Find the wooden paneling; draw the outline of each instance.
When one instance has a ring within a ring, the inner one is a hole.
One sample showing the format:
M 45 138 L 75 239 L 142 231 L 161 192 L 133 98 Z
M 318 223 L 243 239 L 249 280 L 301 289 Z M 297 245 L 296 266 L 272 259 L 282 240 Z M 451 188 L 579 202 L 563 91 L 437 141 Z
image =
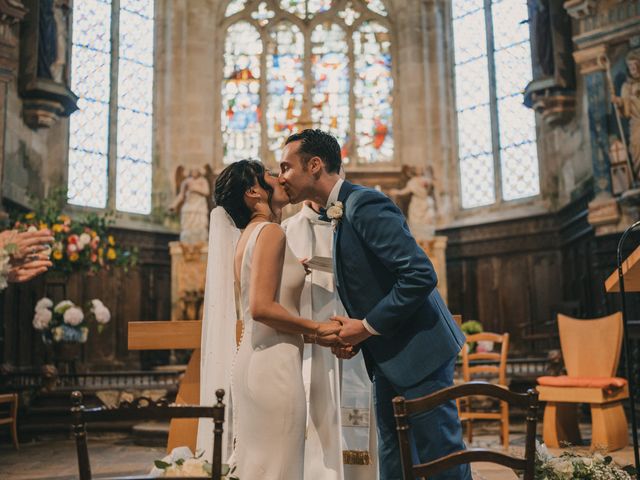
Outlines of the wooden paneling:
M 168 356 L 167 351 L 132 352 L 127 349 L 127 325 L 128 321 L 151 320 L 165 320 L 170 318 L 170 259 L 167 244 L 177 238 L 170 234 L 119 230 L 114 233 L 122 245 L 135 245 L 139 250 L 139 265 L 127 272 L 121 269 L 100 272 L 92 276 L 85 274 L 73 274 L 66 285 L 66 297 L 78 304 L 84 304 L 94 298 L 100 298 L 110 310 L 112 315 L 111 321 L 100 334 L 93 324 L 87 342 L 84 346 L 79 369 L 91 371 L 103 370 L 148 368 L 159 363 L 166 363 Z M 51 361 L 38 333 L 32 327 L 33 309 L 37 300 L 47 293 L 57 301 L 62 299 L 62 291 L 47 285 L 46 279 L 42 277 L 24 285 L 10 285 L 0 296 L 0 355 L 3 363 L 8 363 L 16 367 L 38 367 L 44 363 Z

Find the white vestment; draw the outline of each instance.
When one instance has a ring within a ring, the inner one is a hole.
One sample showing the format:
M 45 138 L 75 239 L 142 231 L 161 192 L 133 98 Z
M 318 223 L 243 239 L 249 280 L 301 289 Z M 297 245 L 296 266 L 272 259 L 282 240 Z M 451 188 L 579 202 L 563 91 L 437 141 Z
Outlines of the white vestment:
M 370 434 L 373 423 L 371 404 L 371 385 L 366 373 L 362 356 L 358 355 L 352 359 L 341 362 L 332 354 L 329 348 L 305 343 L 303 362 L 303 375 L 308 406 L 307 431 L 305 449 L 305 480 L 374 480 L 377 476 L 377 458 L 375 434 Z M 333 233 L 331 224 L 318 219 L 319 215 L 305 204 L 299 213 L 283 222 L 289 246 L 298 258 L 332 257 Z M 313 270 L 307 277 L 301 300 L 300 315 L 320 322 L 326 321 L 333 315 L 346 315 L 335 289 L 334 274 Z M 346 463 L 364 463 L 359 465 L 343 465 L 343 449 Z

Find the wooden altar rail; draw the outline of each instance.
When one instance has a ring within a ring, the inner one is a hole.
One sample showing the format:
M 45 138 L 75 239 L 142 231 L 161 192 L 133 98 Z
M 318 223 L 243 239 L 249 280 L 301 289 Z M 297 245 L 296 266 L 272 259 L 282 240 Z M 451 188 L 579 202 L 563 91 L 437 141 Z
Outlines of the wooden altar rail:
M 126 371 L 122 372 L 99 372 L 72 374 L 62 374 L 57 376 L 54 386 L 56 391 L 65 391 L 80 390 L 84 392 L 104 390 L 149 389 L 165 389 L 173 392 L 177 391 L 180 377 L 183 372 L 173 371 L 169 372 L 147 371 Z M 0 376 L 0 390 L 23 390 L 42 387 L 48 383 L 39 371 L 32 371 L 28 372 L 11 372 Z

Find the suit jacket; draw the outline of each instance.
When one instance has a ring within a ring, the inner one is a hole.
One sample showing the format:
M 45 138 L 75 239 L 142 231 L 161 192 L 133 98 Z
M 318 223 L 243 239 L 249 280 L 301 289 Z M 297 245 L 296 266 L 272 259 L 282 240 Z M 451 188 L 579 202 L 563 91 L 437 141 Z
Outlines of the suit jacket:
M 337 199 L 345 205 L 342 217 L 337 223 L 334 235 L 334 269 L 338 293 L 350 318 L 365 319 L 381 335 L 370 337 L 361 344 L 370 377 L 376 365 L 393 384 L 405 387 L 416 384 L 458 354 L 466 338 L 456 324 L 436 288 L 437 279 L 432 263 L 410 233 L 403 214 L 389 198 L 375 190 L 344 181 Z

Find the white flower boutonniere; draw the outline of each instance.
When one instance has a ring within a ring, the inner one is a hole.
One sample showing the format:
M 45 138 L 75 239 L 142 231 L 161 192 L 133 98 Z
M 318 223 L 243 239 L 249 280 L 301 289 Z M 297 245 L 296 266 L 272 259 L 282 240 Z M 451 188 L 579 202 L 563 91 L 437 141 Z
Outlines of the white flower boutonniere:
M 339 222 L 342 218 L 344 213 L 344 206 L 342 202 L 338 201 L 332 203 L 325 213 L 330 220 L 334 230 L 334 232 Z

